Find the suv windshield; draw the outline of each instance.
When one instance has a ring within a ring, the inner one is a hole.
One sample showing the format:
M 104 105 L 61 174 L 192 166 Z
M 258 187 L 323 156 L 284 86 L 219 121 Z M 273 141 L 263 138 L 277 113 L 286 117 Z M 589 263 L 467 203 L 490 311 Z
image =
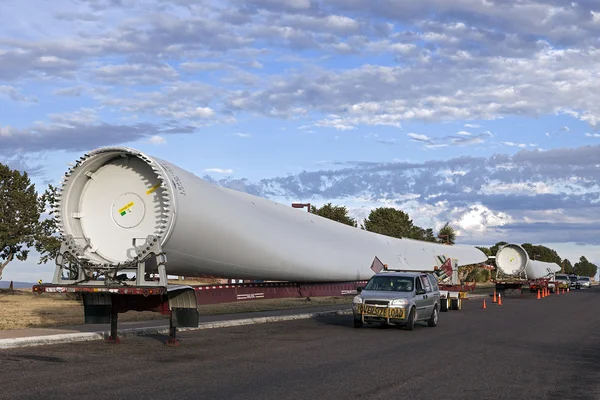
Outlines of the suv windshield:
M 571 276 L 569 277 L 572 282 L 576 282 L 577 281 L 577 277 L 575 276 Z
M 364 290 L 383 291 L 390 291 L 411 292 L 414 287 L 414 277 L 386 276 L 375 276 L 370 279 L 370 281 L 365 285 Z
M 588 277 L 581 277 L 580 280 L 584 281 L 588 281 L 591 279 Z

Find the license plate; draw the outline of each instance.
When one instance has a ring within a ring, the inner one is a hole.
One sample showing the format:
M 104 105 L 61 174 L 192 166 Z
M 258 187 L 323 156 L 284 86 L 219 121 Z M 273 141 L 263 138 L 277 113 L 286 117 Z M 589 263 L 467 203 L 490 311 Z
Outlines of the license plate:
M 362 315 L 372 316 L 376 316 L 384 318 L 404 318 L 404 309 L 400 308 L 377 307 L 372 305 L 368 305 L 360 304 L 358 310 Z

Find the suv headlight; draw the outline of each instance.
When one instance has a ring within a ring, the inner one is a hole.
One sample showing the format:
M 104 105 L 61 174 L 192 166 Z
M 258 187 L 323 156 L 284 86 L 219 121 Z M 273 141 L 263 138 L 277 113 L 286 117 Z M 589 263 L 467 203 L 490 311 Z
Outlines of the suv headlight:
M 356 295 L 358 296 L 355 296 L 353 300 L 353 304 L 362 304 L 363 302 L 363 300 L 361 296 L 360 295 Z
M 393 301 L 392 299 L 391 305 L 398 305 L 403 306 L 408 304 L 408 300 L 406 299 L 394 299 Z

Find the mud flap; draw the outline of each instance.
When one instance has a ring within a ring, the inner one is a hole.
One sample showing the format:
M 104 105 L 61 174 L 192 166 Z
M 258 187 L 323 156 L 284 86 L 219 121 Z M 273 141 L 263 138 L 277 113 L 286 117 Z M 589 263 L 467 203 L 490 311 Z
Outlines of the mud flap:
M 172 308 L 172 327 L 198 327 L 199 321 L 199 314 L 196 308 Z
M 111 309 L 112 305 L 111 296 L 105 293 L 83 293 L 82 295 L 84 310 L 84 324 L 107 324 L 111 322 Z
M 168 292 L 169 306 L 172 312 L 172 327 L 197 327 L 199 322 L 199 315 L 197 307 L 197 299 L 195 290 L 189 286 L 187 287 L 177 287 L 169 288 Z

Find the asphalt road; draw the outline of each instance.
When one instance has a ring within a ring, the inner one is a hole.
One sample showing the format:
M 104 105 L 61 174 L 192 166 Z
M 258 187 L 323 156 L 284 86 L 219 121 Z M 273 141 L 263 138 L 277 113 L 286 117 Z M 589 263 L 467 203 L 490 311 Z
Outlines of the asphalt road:
M 126 338 L 119 346 L 98 341 L 18 349 L 0 350 L 0 399 L 120 398 L 125 399 L 171 398 L 182 399 L 252 399 L 271 400 L 318 399 L 479 399 L 600 399 L 600 287 L 542 299 L 504 299 L 502 307 L 488 301 L 485 311 L 481 299 L 465 301 L 463 310 L 441 314 L 438 327 L 417 326 L 412 332 L 396 328 L 367 327 L 355 329 L 349 316 L 185 332 L 179 333 L 182 347 L 174 348 L 162 346 L 163 337 L 144 337 Z

